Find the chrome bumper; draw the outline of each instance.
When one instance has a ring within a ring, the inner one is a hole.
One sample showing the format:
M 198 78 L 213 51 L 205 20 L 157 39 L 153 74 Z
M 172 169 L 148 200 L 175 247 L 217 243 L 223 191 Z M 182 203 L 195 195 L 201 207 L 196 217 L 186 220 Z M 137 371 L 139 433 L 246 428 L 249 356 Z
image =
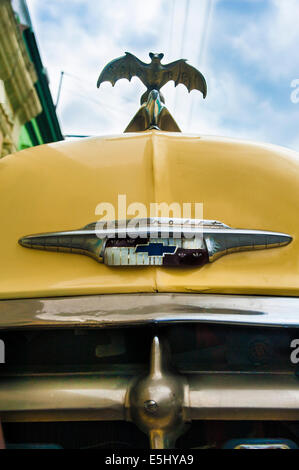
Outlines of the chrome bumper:
M 5 377 L 1 379 L 0 398 L 0 415 L 3 422 L 40 421 L 110 421 L 131 420 L 128 400 L 130 389 L 134 384 L 132 377 L 104 376 L 100 374 L 65 375 Z M 273 375 L 263 376 L 224 374 L 205 374 L 201 375 L 187 375 L 183 407 L 185 420 L 288 420 L 293 421 L 299 419 L 299 379 L 291 375 Z
M 144 325 L 152 323 L 179 323 L 198 322 L 221 323 L 236 325 L 248 325 L 282 327 L 299 327 L 299 298 L 284 297 L 226 295 L 192 294 L 119 294 L 58 298 L 36 299 L 0 300 L 0 329 L 11 329 L 26 327 L 35 328 L 64 327 L 115 327 Z

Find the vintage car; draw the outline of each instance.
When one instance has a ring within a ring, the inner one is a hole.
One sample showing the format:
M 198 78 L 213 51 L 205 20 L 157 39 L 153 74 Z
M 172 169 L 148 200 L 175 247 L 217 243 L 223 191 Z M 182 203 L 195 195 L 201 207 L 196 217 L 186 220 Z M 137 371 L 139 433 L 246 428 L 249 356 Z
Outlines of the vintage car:
M 297 152 L 275 146 L 215 137 L 182 134 L 165 106 L 160 89 L 169 79 L 207 93 L 204 78 L 183 61 L 163 67 L 161 63 L 162 55 L 151 54 L 152 64 L 143 64 L 129 54 L 105 67 L 100 82 L 139 74 L 148 88 L 141 107 L 124 134 L 56 143 L 28 149 L 6 157 L 0 161 L 1 266 L 0 282 L 0 416 L 5 444 L 10 447 L 134 449 L 139 448 L 292 448 L 299 444 L 299 379 L 297 375 L 299 336 L 299 161 Z

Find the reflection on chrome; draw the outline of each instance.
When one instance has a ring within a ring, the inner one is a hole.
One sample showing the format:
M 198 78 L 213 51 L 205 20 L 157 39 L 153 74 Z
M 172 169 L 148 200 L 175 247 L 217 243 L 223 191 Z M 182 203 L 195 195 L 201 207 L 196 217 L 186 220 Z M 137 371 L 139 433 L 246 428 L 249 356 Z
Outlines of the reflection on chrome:
M 98 223 L 90 224 L 80 230 L 32 235 L 21 238 L 19 242 L 22 247 L 50 251 L 74 253 L 87 255 L 109 266 L 135 266 L 200 267 L 221 257 L 235 252 L 260 250 L 280 247 L 288 245 L 292 240 L 291 236 L 286 234 L 266 231 L 239 229 L 233 229 L 218 221 L 183 219 L 151 218 L 153 219 L 134 219 L 126 221 L 120 221 L 108 222 L 103 226 Z

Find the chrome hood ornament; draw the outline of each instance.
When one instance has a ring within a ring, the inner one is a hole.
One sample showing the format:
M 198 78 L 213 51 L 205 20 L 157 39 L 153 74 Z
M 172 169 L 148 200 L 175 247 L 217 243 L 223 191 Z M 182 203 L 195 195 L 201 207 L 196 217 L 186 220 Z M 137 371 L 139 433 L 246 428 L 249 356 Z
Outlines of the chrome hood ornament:
M 126 52 L 124 56 L 111 61 L 105 66 L 98 79 L 97 85 L 98 89 L 103 82 L 108 81 L 114 86 L 119 79 L 125 78 L 131 81 L 133 76 L 138 77 L 147 88 L 146 92 L 141 97 L 141 107 L 124 132 L 137 132 L 155 128 L 158 129 L 173 132 L 180 132 L 179 128 L 172 116 L 164 105 L 165 100 L 160 90 L 168 82 L 173 80 L 176 86 L 181 83 L 186 86 L 189 92 L 195 89 L 201 92 L 204 99 L 207 94 L 207 85 L 204 76 L 195 68 L 186 63 L 186 59 L 181 59 L 165 65 L 161 63 L 164 56 L 162 53 L 158 54 L 150 53 L 151 63 L 144 63 L 131 53 Z
M 157 90 L 153 90 L 149 93 L 147 102 L 143 103 L 142 105 L 125 130 L 124 133 L 134 132 L 138 132 L 149 129 L 166 130 L 170 132 L 181 132 L 180 128 L 166 107 L 161 100 L 160 94 Z
M 234 229 L 218 221 L 181 219 L 153 218 L 149 219 L 137 219 L 90 224 L 79 230 L 56 232 L 26 236 L 19 240 L 19 244 L 24 247 L 49 251 L 73 253 L 87 255 L 109 266 L 135 266 L 200 267 L 230 253 L 274 248 L 288 245 L 292 240 L 291 236 L 286 234 L 266 231 L 239 229 Z

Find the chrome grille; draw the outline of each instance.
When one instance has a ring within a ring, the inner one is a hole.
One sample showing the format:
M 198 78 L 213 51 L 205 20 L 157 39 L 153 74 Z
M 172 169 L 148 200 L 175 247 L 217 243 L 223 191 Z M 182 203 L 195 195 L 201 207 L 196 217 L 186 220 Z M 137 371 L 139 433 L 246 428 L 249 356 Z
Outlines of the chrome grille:
M 0 392 L 0 419 L 5 422 L 64 421 L 125 421 L 136 424 L 148 437 L 152 448 L 173 447 L 176 441 L 193 421 L 236 420 L 297 420 L 299 416 L 299 380 L 297 376 L 297 366 L 290 362 L 290 342 L 298 336 L 298 330 L 290 320 L 291 312 L 279 326 L 277 312 L 268 313 L 271 299 L 252 299 L 246 311 L 244 299 L 232 296 L 222 303 L 224 296 L 169 296 L 169 304 L 165 300 L 167 296 L 106 296 L 101 305 L 101 297 L 87 298 L 86 309 L 81 308 L 85 298 L 43 300 L 44 308 L 36 315 L 32 325 L 28 326 L 26 308 L 31 308 L 23 301 L 23 316 L 18 311 L 18 319 L 23 318 L 23 325 L 16 325 L 13 316 L 10 327 L 4 315 L 0 337 L 6 345 L 6 365 L 1 365 Z M 285 302 L 285 308 L 296 305 L 296 299 L 277 299 L 276 310 Z M 111 303 L 116 297 L 120 306 L 118 315 Z M 0 307 L 8 306 L 10 302 L 15 306 L 18 301 L 5 301 Z M 89 308 L 93 300 L 99 308 L 93 311 Z M 75 303 L 82 314 L 74 312 Z M 80 323 L 80 314 L 86 320 Z M 282 328 L 288 321 L 288 328 Z M 159 311 L 157 301 L 160 297 Z M 125 309 L 124 299 L 128 301 Z

